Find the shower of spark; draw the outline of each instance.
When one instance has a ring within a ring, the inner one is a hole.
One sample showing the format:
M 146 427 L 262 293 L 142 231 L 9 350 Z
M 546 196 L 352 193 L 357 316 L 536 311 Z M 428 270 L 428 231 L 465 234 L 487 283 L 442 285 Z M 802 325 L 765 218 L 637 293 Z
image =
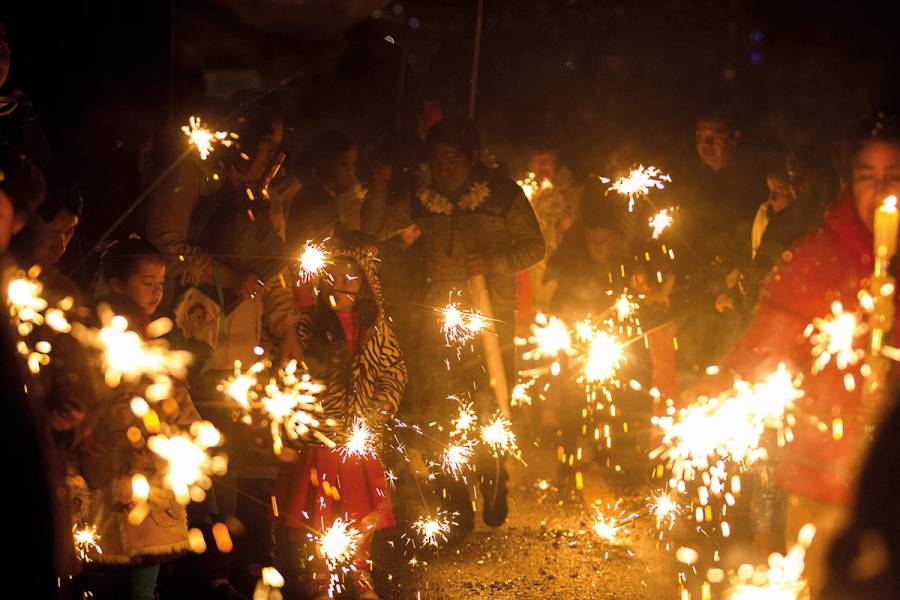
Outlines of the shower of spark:
M 678 517 L 682 512 L 682 508 L 674 497 L 668 493 L 662 491 L 652 494 L 649 499 L 648 508 L 649 513 L 655 518 L 657 529 L 672 529 Z
M 535 173 L 529 172 L 525 179 L 515 181 L 522 190 L 528 200 L 531 201 L 536 194 L 541 191 L 553 188 L 553 184 L 548 178 L 544 178 L 541 182 L 538 182 Z
M 322 275 L 329 263 L 329 257 L 324 244 L 315 244 L 308 240 L 299 258 L 300 274 L 300 279 L 304 282 L 312 281 Z
M 464 477 L 465 473 L 471 468 L 471 461 L 474 455 L 474 442 L 470 441 L 469 442 L 449 445 L 443 452 L 441 459 L 441 468 L 445 473 L 458 480 Z
M 182 126 L 181 130 L 188 138 L 190 144 L 196 146 L 201 159 L 206 160 L 216 144 L 219 144 L 225 147 L 230 147 L 238 136 L 227 132 L 217 131 L 213 131 L 204 126 L 201 118 L 197 116 L 190 116 L 188 125 Z
M 450 435 L 453 437 L 465 437 L 469 431 L 473 430 L 477 423 L 477 417 L 471 402 L 466 402 L 458 401 L 458 412 L 456 417 L 452 420 L 453 430 Z
M 670 227 L 673 222 L 672 209 L 668 208 L 659 211 L 649 219 L 649 225 L 651 229 L 653 239 L 658 239 L 666 229 Z
M 351 526 L 352 522 L 343 521 L 339 516 L 332 525 L 318 536 L 317 545 L 320 553 L 327 563 L 329 570 L 333 571 L 353 561 L 362 536 L 360 532 Z
M 77 524 L 73 526 L 73 537 L 76 554 L 81 561 L 86 562 L 91 562 L 91 553 L 102 554 L 101 546 L 99 545 L 100 537 L 96 532 L 96 525 L 82 525 L 80 528 Z
M 776 552 L 769 556 L 768 564 L 755 567 L 749 564 L 741 565 L 737 571 L 737 576 L 731 580 L 731 589 L 726 592 L 725 597 L 729 600 L 795 600 L 809 597 L 809 586 L 802 576 L 805 565 L 805 554 L 815 534 L 815 527 L 811 524 L 807 524 L 802 527 L 797 542 L 784 556 Z
M 170 436 L 161 434 L 150 437 L 148 441 L 148 447 L 168 463 L 165 472 L 165 483 L 174 493 L 180 503 L 187 504 L 192 500 L 199 502 L 205 498 L 205 492 L 211 485 L 210 475 L 222 475 L 227 469 L 227 459 L 223 456 L 210 457 L 209 450 L 222 444 L 223 439 L 221 434 L 212 423 L 205 421 L 197 421 L 190 426 L 190 433 L 181 433 Z
M 804 335 L 809 338 L 813 345 L 812 354 L 815 359 L 813 366 L 813 373 L 819 372 L 833 360 L 838 369 L 843 370 L 861 360 L 865 354 L 862 348 L 854 348 L 854 340 L 867 332 L 866 324 L 860 323 L 856 315 L 851 312 L 845 312 L 841 302 L 835 301 L 831 305 L 832 314 L 824 318 L 816 318 L 805 328 Z
M 627 533 L 625 526 L 626 522 L 633 518 L 634 515 L 629 516 L 619 510 L 619 501 L 615 505 L 603 507 L 598 503 L 593 504 L 593 520 L 591 528 L 595 535 L 612 544 L 615 544 L 622 541 L 622 537 Z M 614 517 L 612 513 L 616 513 Z
M 584 380 L 591 383 L 599 382 L 603 383 L 613 380 L 624 360 L 624 350 L 621 344 L 614 338 L 604 331 L 598 329 L 591 337 L 587 360 L 583 369 Z
M 627 176 L 619 177 L 607 190 L 615 191 L 629 199 L 629 212 L 633 211 L 635 199 L 645 196 L 653 189 L 663 189 L 666 183 L 671 182 L 671 177 L 653 166 L 645 167 L 641 165 L 631 170 Z
M 638 308 L 638 305 L 628 294 L 626 290 L 617 298 L 613 306 L 614 311 L 619 322 L 624 321 L 635 314 Z
M 571 334 L 564 322 L 554 316 L 547 317 L 540 312 L 531 326 L 532 334 L 527 341 L 535 344 L 535 348 L 523 354 L 523 358 L 527 360 L 546 358 L 557 358 L 562 354 L 573 354 Z
M 453 520 L 456 516 L 456 513 L 449 513 L 445 511 L 438 511 L 435 516 L 422 516 L 412 523 L 412 527 L 418 536 L 421 546 L 432 545 L 430 546 L 438 547 L 440 543 L 447 541 L 447 537 L 452 527 L 458 524 Z
M 439 311 L 443 316 L 442 329 L 447 345 L 462 345 L 472 339 L 486 327 L 486 320 L 480 313 L 473 311 L 461 311 L 458 303 L 451 303 Z
M 800 379 L 793 377 L 782 363 L 762 383 L 750 383 L 740 380 L 736 381 L 732 389 L 717 397 L 700 397 L 696 402 L 672 415 L 652 418 L 663 434 L 662 445 L 651 453 L 651 458 L 666 457 L 674 479 L 678 481 L 690 481 L 701 478 L 706 482 L 708 478 L 717 490 L 723 489 L 726 472 L 722 460 L 745 466 L 766 457 L 766 451 L 759 446 L 765 428 L 773 428 L 777 433 L 779 444 L 784 444 L 791 439 L 790 425 L 794 422 L 791 412 L 795 402 L 804 394 L 799 388 Z
M 357 417 L 353 422 L 346 440 L 343 444 L 338 447 L 338 452 L 345 458 L 362 458 L 368 456 L 375 456 L 376 435 L 371 429 L 363 418 Z
M 503 416 L 498 414 L 489 424 L 481 427 L 481 438 L 484 443 L 489 446 L 496 455 L 517 453 L 518 449 L 516 437 L 511 428 L 511 422 Z

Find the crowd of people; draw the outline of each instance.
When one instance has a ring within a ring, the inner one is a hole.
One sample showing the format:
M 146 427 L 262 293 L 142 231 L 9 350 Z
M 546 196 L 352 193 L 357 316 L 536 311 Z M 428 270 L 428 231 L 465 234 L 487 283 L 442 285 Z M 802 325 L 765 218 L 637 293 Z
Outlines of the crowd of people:
M 402 127 L 374 140 L 355 140 L 348 131 L 326 130 L 310 137 L 296 157 L 293 121 L 264 96 L 242 95 L 226 106 L 211 105 L 204 118 L 227 129 L 235 143 L 217 147 L 207 160 L 193 153 L 163 173 L 144 201 L 133 206 L 94 206 L 117 224 L 91 240 L 73 268 L 60 267 L 92 197 L 82 197 L 77 176 L 55 161 L 26 95 L 5 85 L 12 54 L 0 27 L 0 241 L 6 282 L 26 271 L 40 281 L 49 304 L 72 299 L 71 319 L 97 324 L 110 309 L 143 339 L 157 317 L 171 317 L 170 346 L 190 351 L 194 361 L 157 412 L 164 426 L 187 427 L 203 419 L 222 432 L 230 466 L 200 501 L 184 506 L 166 486 L 160 460 L 131 432 L 139 422 L 130 393 L 105 385 L 103 369 L 72 336 L 41 325 L 29 335 L 52 346 L 51 361 L 35 375 L 18 350 L 21 333 L 5 320 L 0 327 L 9 422 L 18 543 L 29 551 L 33 585 L 50 597 L 91 593 L 94 598 L 247 598 L 263 565 L 274 564 L 286 576 L 288 597 L 328 598 L 333 582 L 309 535 L 344 518 L 363 532 L 344 585 L 358 599 L 376 599 L 371 557 L 380 535 L 410 515 L 402 487 L 392 492 L 394 473 L 405 472 L 455 515 L 459 536 L 474 528 L 477 502 L 487 526 L 502 527 L 508 514 L 506 465 L 479 449 L 474 482 L 427 474 L 435 445 L 415 431 L 447 436 L 461 401 L 483 416 L 500 410 L 481 347 L 449 347 L 433 315 L 449 302 L 476 308 L 470 282 L 485 277 L 509 388 L 517 381 L 516 335 L 524 335 L 539 312 L 571 321 L 607 311 L 623 291 L 638 297 L 646 336 L 640 369 L 664 397 L 682 401 L 734 374 L 754 381 L 782 362 L 809 372 L 812 362 L 803 329 L 838 300 L 851 311 L 871 274 L 873 212 L 886 195 L 900 192 L 900 123 L 883 111 L 848 136 L 839 171 L 831 177 L 790 148 L 769 148 L 762 160 L 742 152 L 739 129 L 726 112 L 710 110 L 697 114 L 693 155 L 660 167 L 672 180 L 632 210 L 597 173 L 573 173 L 554 139 L 539 140 L 528 156 L 529 181 L 516 181 L 505 162 L 484 146 L 474 122 L 445 114 L 439 100 L 422 97 Z M 748 528 L 762 556 L 795 539 L 801 525 L 813 521 L 820 531 L 806 563 L 815 589 L 847 586 L 863 530 L 897 548 L 875 519 L 886 493 L 863 498 L 851 516 L 864 429 L 859 390 L 848 389 L 835 368 L 806 376 L 803 412 L 826 421 L 843 416 L 843 438 L 825 437 L 811 421 L 798 419 L 792 442 L 756 477 Z M 358 419 L 402 445 L 351 457 L 311 439 L 288 445 L 276 457 L 266 431 L 242 424 L 220 388 L 237 364 L 252 365 L 262 353 L 281 366 L 297 360 L 324 388 L 318 399 L 335 437 L 347 436 Z M 578 416 L 583 393 L 565 388 L 532 416 L 546 444 L 560 447 L 558 488 L 575 491 L 573 459 L 584 431 Z M 72 552 L 72 529 L 82 521 L 95 524 L 103 551 L 82 564 Z M 308 244 L 324 244 L 330 256 L 324 277 L 297 278 L 297 259 Z M 133 519 L 132 477 L 143 473 L 155 489 L 143 520 Z M 672 211 L 673 223 L 654 243 L 664 250 L 657 258 L 648 253 L 649 219 L 663 207 Z M 826 550 L 832 536 L 841 540 L 831 560 L 840 580 L 828 583 Z M 609 161 L 626 171 L 643 160 L 626 150 Z M 222 523 L 236 536 L 234 552 L 218 543 Z M 197 554 L 188 531 L 200 531 L 207 551 Z M 720 365 L 717 380 L 706 374 L 711 364 Z

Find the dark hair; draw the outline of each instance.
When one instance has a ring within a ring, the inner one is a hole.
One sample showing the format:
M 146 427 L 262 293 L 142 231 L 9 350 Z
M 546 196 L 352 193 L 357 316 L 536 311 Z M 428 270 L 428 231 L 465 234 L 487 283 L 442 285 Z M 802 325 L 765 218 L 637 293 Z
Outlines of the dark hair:
M 862 148 L 864 144 L 870 141 L 883 141 L 900 145 L 900 119 L 897 108 L 879 110 L 857 121 L 844 138 L 840 144 L 839 165 L 843 176 L 847 177 L 851 172 L 856 155 Z
M 426 144 L 429 149 L 438 144 L 444 144 L 458 147 L 467 153 L 478 152 L 481 148 L 479 132 L 471 121 L 458 119 L 444 119 L 429 129 L 426 140 Z
M 9 146 L 2 146 L 0 150 L 0 187 L 9 197 L 16 211 L 29 213 L 44 200 L 46 193 L 46 182 L 41 172 L 35 164 L 23 154 Z
M 143 261 L 151 261 L 160 264 L 166 264 L 164 258 L 156 247 L 145 240 L 136 238 L 130 238 L 116 242 L 101 256 L 101 266 L 102 274 L 106 281 L 118 280 L 123 282 L 136 273 L 140 268 Z
M 57 175 L 49 177 L 46 197 L 37 209 L 37 213 L 43 221 L 48 222 L 52 220 L 64 211 L 68 212 L 80 218 L 83 208 L 83 198 L 79 186 L 71 179 L 65 176 Z
M 620 227 L 626 211 L 627 201 L 616 194 L 612 195 L 607 194 L 607 186 L 592 176 L 585 185 L 579 205 L 579 221 L 586 229 L 605 228 L 615 230 Z

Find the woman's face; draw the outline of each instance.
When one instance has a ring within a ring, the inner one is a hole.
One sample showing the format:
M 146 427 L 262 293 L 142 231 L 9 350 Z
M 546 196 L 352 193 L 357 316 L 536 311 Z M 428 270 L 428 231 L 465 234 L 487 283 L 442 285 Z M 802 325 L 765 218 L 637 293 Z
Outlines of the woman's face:
M 852 173 L 852 190 L 858 214 L 869 230 L 873 230 L 874 214 L 876 209 L 887 196 L 894 195 L 900 197 L 900 143 L 877 140 L 872 140 L 865 143 L 855 157 Z
M 328 298 L 329 303 L 333 310 L 340 312 L 348 312 L 352 311 L 359 293 L 362 288 L 363 275 L 359 267 L 351 261 L 339 260 L 329 268 L 328 272 L 331 278 L 331 283 Z

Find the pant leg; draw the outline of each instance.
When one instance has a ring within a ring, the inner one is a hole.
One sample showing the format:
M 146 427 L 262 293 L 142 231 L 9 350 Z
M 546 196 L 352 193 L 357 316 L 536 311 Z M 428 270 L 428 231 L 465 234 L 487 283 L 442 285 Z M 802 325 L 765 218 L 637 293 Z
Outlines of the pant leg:
M 130 596 L 131 600 L 155 600 L 156 594 L 156 583 L 160 568 L 160 564 L 132 568 L 129 575 L 130 583 Z

